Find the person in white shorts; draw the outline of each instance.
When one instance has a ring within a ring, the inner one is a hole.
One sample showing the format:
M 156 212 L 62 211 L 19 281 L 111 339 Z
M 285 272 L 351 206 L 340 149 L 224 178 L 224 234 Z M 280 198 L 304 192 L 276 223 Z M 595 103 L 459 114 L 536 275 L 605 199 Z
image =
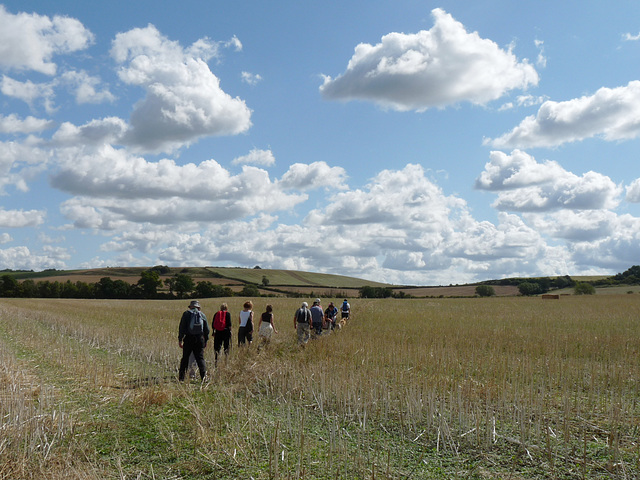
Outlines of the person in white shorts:
M 272 305 L 266 305 L 266 311 L 261 315 L 258 326 L 258 334 L 261 341 L 261 347 L 269 343 L 272 335 L 272 333 L 278 333 L 275 327 L 274 321 L 274 317 Z

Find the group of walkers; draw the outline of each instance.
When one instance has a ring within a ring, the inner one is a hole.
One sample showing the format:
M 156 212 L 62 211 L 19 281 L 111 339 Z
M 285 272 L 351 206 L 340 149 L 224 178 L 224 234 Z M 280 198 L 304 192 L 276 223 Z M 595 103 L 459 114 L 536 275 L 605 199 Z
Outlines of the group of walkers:
M 204 353 L 211 331 L 206 317 L 198 300 L 193 300 L 182 315 L 179 326 L 178 339 L 182 354 L 179 370 L 179 380 L 183 381 L 191 362 L 193 361 L 197 364 L 202 380 L 206 374 L 206 364 L 204 358 Z M 324 329 L 332 330 L 341 327 L 350 314 L 350 305 L 346 298 L 339 309 L 331 302 L 326 310 L 322 309 L 319 297 L 310 309 L 305 301 L 294 316 L 294 326 L 297 331 L 298 345 L 305 345 L 309 340 L 322 334 Z M 223 303 L 213 317 L 212 323 L 215 361 L 216 366 L 221 349 L 228 354 L 231 342 L 232 319 L 227 304 Z M 254 321 L 253 302 L 246 301 L 238 316 L 238 346 L 253 343 Z M 275 326 L 272 305 L 267 305 L 259 320 L 257 328 L 261 344 L 259 349 L 269 343 L 273 333 L 278 333 Z M 336 319 L 341 312 L 341 320 Z
M 182 314 L 178 334 L 179 346 L 182 350 L 182 357 L 179 369 L 179 380 L 183 381 L 192 358 L 197 365 L 202 379 L 206 376 L 206 364 L 204 360 L 204 352 L 211 333 L 206 316 L 202 311 L 199 301 L 195 300 L 190 302 L 188 309 Z M 227 355 L 230 348 L 232 333 L 231 334 L 232 325 L 231 314 L 228 310 L 228 305 L 224 302 L 214 315 L 212 324 L 213 332 L 215 363 L 217 364 L 219 354 L 222 349 Z M 253 340 L 254 320 L 253 305 L 251 301 L 246 301 L 238 317 L 239 326 L 238 331 L 238 345 L 251 344 Z M 278 333 L 275 327 L 273 309 L 271 305 L 267 305 L 259 320 L 258 331 L 262 347 L 270 341 L 272 333 Z
M 315 338 L 321 335 L 325 329 L 332 330 L 341 327 L 342 323 L 348 319 L 350 314 L 350 305 L 346 298 L 343 303 L 340 310 L 331 302 L 324 312 L 321 305 L 321 301 L 318 297 L 313 303 L 310 309 L 307 302 L 303 302 L 301 306 L 296 312 L 294 316 L 294 327 L 297 332 L 298 344 L 303 346 L 308 343 L 310 338 Z M 341 311 L 342 318 L 339 324 L 337 317 Z

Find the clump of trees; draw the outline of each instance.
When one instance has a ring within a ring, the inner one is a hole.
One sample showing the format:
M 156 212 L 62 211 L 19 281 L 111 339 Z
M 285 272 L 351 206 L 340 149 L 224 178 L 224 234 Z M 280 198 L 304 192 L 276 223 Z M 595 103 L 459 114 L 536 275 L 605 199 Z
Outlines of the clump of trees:
M 575 281 L 569 276 L 560 276 L 552 279 L 548 277 L 522 279 L 516 284 L 521 295 L 528 296 L 543 294 L 552 290 L 556 290 L 571 287 L 575 285 Z
M 539 283 L 533 282 L 523 282 L 518 285 L 518 289 L 521 295 L 526 296 L 538 295 L 539 294 L 545 293 L 549 290 L 543 288 Z
M 478 285 L 475 290 L 476 295 L 480 296 L 481 297 L 489 297 L 494 296 L 496 295 L 495 290 L 492 285 L 486 285 L 482 284 L 484 285 Z
M 240 293 L 241 296 L 249 297 L 253 297 L 260 296 L 260 293 L 257 285 L 253 284 L 249 284 L 245 285 Z
M 553 289 L 560 289 L 570 287 L 572 287 L 575 283 L 568 274 L 567 276 L 561 276 L 553 278 L 548 277 L 530 278 L 524 278 L 518 277 L 495 280 L 484 281 L 483 285 L 515 286 L 519 287 L 523 283 L 529 283 L 536 284 L 539 291 L 539 293 L 545 293 Z
M 392 289 L 387 287 L 382 287 L 364 286 L 359 289 L 359 296 L 362 298 L 387 298 L 392 297 L 393 291 Z
M 585 282 L 577 282 L 575 285 L 574 290 L 574 294 L 577 295 L 594 295 L 596 292 L 595 288 L 592 284 Z

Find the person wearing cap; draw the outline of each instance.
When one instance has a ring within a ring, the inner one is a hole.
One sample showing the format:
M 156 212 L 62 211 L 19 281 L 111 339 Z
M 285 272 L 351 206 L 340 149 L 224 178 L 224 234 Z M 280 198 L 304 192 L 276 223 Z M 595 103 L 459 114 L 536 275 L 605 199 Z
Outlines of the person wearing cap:
M 193 352 L 200 373 L 201 379 L 204 379 L 206 374 L 206 364 L 204 358 L 204 352 L 209 336 L 209 326 L 205 315 L 201 310 L 200 303 L 196 300 L 190 302 L 188 308 L 182 315 L 179 327 L 179 335 L 178 333 L 179 346 L 182 350 L 182 357 L 179 370 L 179 380 L 183 382 L 189 363 L 190 356 Z M 198 333 L 190 333 L 192 316 L 198 316 L 202 326 L 198 328 Z
M 310 310 L 312 318 L 312 327 L 314 336 L 321 336 L 323 329 L 323 325 L 324 313 L 322 308 L 320 305 L 321 302 L 319 298 L 316 298 L 313 303 L 313 305 Z
M 308 343 L 310 336 L 311 318 L 311 314 L 307 302 L 303 302 L 300 308 L 296 312 L 294 316 L 294 327 L 297 331 L 298 344 L 303 346 Z

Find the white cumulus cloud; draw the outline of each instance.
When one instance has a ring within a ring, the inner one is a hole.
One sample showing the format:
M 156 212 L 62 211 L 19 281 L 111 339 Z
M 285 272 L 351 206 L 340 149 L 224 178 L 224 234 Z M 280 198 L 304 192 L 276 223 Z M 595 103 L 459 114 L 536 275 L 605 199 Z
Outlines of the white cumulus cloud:
M 22 82 L 7 76 L 3 75 L 0 85 L 0 92 L 9 97 L 16 98 L 23 101 L 33 108 L 38 101 L 42 103 L 49 114 L 55 110 L 54 103 L 55 92 L 54 91 L 54 82 L 42 83 L 35 83 L 29 80 Z
M 432 14 L 435 21 L 432 29 L 414 34 L 392 33 L 385 35 L 377 45 L 359 44 L 344 73 L 336 78 L 326 77 L 320 91 L 327 100 L 366 100 L 374 102 L 382 106 L 402 111 L 409 110 L 423 111 L 432 107 L 442 107 L 464 101 L 482 105 L 499 98 L 512 89 L 524 89 L 539 82 L 538 75 L 534 67 L 525 60 L 520 62 L 510 50 L 505 51 L 491 40 L 481 38 L 477 32 L 469 33 L 462 24 L 441 9 L 433 9 Z
M 65 215 L 78 225 L 89 228 L 113 229 L 125 222 L 147 222 L 155 224 L 175 225 L 187 222 L 230 220 L 272 211 L 288 210 L 307 198 L 307 194 L 285 193 L 276 180 L 272 181 L 266 171 L 256 167 L 244 166 L 240 174 L 232 175 L 213 159 L 196 164 L 179 165 L 173 160 L 168 159 L 152 162 L 109 146 L 94 149 L 69 149 L 59 157 L 59 169 L 51 178 L 52 186 L 77 196 L 65 202 L 62 208 Z
M 248 154 L 243 156 L 237 157 L 233 159 L 232 164 L 236 165 L 249 164 L 263 166 L 273 166 L 275 163 L 275 158 L 271 150 L 267 150 L 257 149 L 253 148 Z
M 34 116 L 29 116 L 23 119 L 16 115 L 12 114 L 5 116 L 0 114 L 0 133 L 15 134 L 26 134 L 44 131 L 53 127 L 54 123 L 53 121 L 32 117 Z
M 538 231 L 555 238 L 563 239 L 572 242 L 577 242 L 592 241 L 613 235 L 618 221 L 618 217 L 614 212 L 606 210 L 584 210 L 580 211 L 566 210 L 561 210 L 551 213 L 545 213 L 525 214 L 524 216 L 528 224 L 529 224 Z
M 572 246 L 572 255 L 576 265 L 585 269 L 590 268 L 597 268 L 614 269 L 619 272 L 627 269 L 631 265 L 637 265 L 640 254 L 640 218 L 625 214 L 617 217 L 611 227 L 611 234 L 592 241 L 578 242 Z
M 86 103 L 97 104 L 105 102 L 111 102 L 115 100 L 115 96 L 105 87 L 101 88 L 102 81 L 98 77 L 92 76 L 83 71 L 67 71 L 61 75 L 61 82 L 68 85 L 73 91 L 78 104 L 84 104 Z
M 49 268 L 65 269 L 66 265 L 64 260 L 69 258 L 69 254 L 62 250 L 54 251 L 47 251 L 40 254 L 31 250 L 26 246 L 18 246 L 5 249 L 0 249 L 0 263 L 6 268 L 12 269 L 41 270 Z
M 36 145 L 32 145 L 27 142 L 22 142 L 0 142 L 0 194 L 4 194 L 8 186 L 13 185 L 19 190 L 25 192 L 28 190 L 28 183 L 33 177 L 47 168 L 51 157 L 51 152 Z
M 0 4 L 0 67 L 17 70 L 32 70 L 48 75 L 54 75 L 58 67 L 52 60 L 55 55 L 65 54 L 85 49 L 93 42 L 94 36 L 79 20 L 62 16 L 49 17 L 36 14 L 21 13 L 15 14 L 8 12 L 4 6 Z
M 46 215 L 44 211 L 36 210 L 10 210 L 0 209 L 0 228 L 14 228 L 33 227 L 43 224 Z
M 497 148 L 518 148 L 551 147 L 599 136 L 609 141 L 632 139 L 640 136 L 640 81 L 632 81 L 626 86 L 614 88 L 600 88 L 595 94 L 562 102 L 548 101 L 543 103 L 535 116 L 527 116 L 514 130 L 494 139 L 486 139 L 484 143 Z
M 538 163 L 534 158 L 523 152 L 516 150 L 510 156 L 501 152 L 492 152 L 490 161 L 476 182 L 476 188 L 498 192 L 498 198 L 493 205 L 497 209 L 505 211 L 540 212 L 561 209 L 584 210 L 609 209 L 614 208 L 618 205 L 622 188 L 616 184 L 607 176 L 591 171 L 579 176 L 567 171 L 555 162 Z
M 341 167 L 331 167 L 324 162 L 314 162 L 310 164 L 295 163 L 290 166 L 288 170 L 282 177 L 278 184 L 284 189 L 297 189 L 302 191 L 322 187 L 326 189 L 345 189 L 347 176 L 345 169 Z
M 113 143 L 117 143 L 127 130 L 128 126 L 125 121 L 117 117 L 109 117 L 101 119 L 95 119 L 90 121 L 86 124 L 79 127 L 68 122 L 64 122 L 54 134 L 52 137 L 52 143 L 56 146 L 64 147 L 83 146 L 101 146 Z
M 640 178 L 633 181 L 630 185 L 626 187 L 626 195 L 625 199 L 629 202 L 636 203 L 640 203 Z
M 217 54 L 218 45 L 204 40 L 199 40 L 187 49 L 164 37 L 154 26 L 150 26 L 118 34 L 113 42 L 112 57 L 120 64 L 119 77 L 125 83 L 144 87 L 147 96 L 136 104 L 130 118 L 130 127 L 121 141 L 137 151 L 158 153 L 169 152 L 195 141 L 200 137 L 218 135 L 233 135 L 247 131 L 251 125 L 251 111 L 241 99 L 232 97 L 221 89 L 219 80 L 211 71 L 206 61 Z

